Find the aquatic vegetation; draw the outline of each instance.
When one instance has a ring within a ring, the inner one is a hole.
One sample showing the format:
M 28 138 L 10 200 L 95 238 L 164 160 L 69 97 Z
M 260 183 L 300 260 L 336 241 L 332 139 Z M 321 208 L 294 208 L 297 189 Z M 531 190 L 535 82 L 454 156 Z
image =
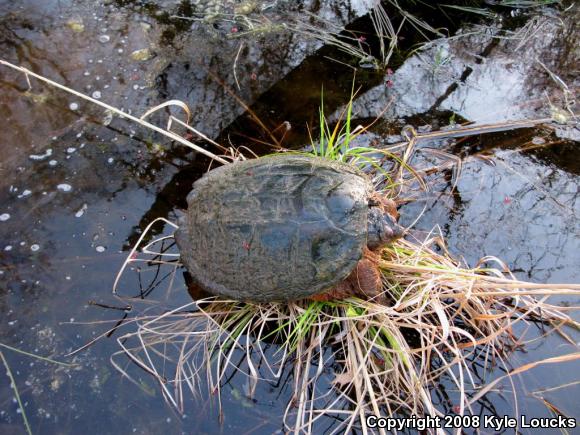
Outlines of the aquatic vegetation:
M 319 108 L 318 138 L 314 140 L 309 129 L 310 143 L 310 149 L 304 152 L 312 155 L 351 164 L 363 170 L 372 172 L 375 189 L 388 197 L 392 196 L 396 184 L 388 171 L 384 167 L 386 161 L 391 161 L 413 172 L 405 160 L 405 156 L 401 157 L 387 149 L 379 149 L 374 147 L 355 145 L 356 138 L 370 129 L 374 123 L 365 126 L 359 125 L 353 128 L 352 121 L 352 112 L 353 102 L 357 94 L 353 88 L 350 99 L 338 116 L 332 127 L 325 113 L 324 106 L 324 91 L 321 92 L 321 104 Z M 375 119 L 380 119 L 380 113 Z
M 26 432 L 30 435 L 32 435 L 32 433 L 28 419 L 25 410 L 24 406 L 21 399 L 19 391 L 17 386 L 16 381 L 3 353 L 0 350 L 0 358 L 2 361 L 6 370 L 6 373 L 10 380 L 12 388 L 13 389 L 15 398 L 21 411 L 23 421 L 25 426 Z

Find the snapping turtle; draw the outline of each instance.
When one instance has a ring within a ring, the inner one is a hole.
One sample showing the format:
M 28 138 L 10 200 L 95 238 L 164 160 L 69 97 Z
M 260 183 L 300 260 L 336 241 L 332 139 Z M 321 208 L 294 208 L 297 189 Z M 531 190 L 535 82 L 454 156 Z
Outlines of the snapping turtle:
M 195 182 L 187 198 L 188 210 L 179 220 L 179 228 L 174 235 L 183 261 L 196 284 L 209 293 L 239 300 L 260 302 L 293 300 L 317 295 L 331 289 L 355 272 L 366 248 L 375 249 L 393 241 L 402 234 L 396 220 L 373 198 L 374 190 L 368 178 L 359 170 L 347 164 L 304 155 L 282 154 L 234 163 L 212 170 Z

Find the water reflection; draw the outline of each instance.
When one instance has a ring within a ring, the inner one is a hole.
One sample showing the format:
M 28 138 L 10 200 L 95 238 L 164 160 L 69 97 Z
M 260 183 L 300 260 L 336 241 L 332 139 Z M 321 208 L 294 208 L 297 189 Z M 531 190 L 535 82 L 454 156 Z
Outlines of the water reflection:
M 562 67 L 563 63 L 579 59 L 577 54 L 566 57 L 567 61 L 561 61 L 561 53 L 570 53 L 569 48 L 576 40 L 577 34 L 570 31 L 573 26 L 574 13 L 560 18 L 543 17 L 531 21 L 524 27 L 502 35 L 501 29 L 492 30 L 478 26 L 467 27 L 458 32 L 453 38 L 434 41 L 430 47 L 420 51 L 406 61 L 390 78 L 392 86 L 379 86 L 363 95 L 358 100 L 354 110 L 363 117 L 371 117 L 386 105 L 392 97 L 393 102 L 386 116 L 390 118 L 406 117 L 435 110 L 448 110 L 473 122 L 490 123 L 529 118 L 542 118 L 550 115 L 553 106 L 565 109 L 570 100 L 562 84 L 556 77 L 568 78 L 570 87 L 576 86 L 567 68 Z

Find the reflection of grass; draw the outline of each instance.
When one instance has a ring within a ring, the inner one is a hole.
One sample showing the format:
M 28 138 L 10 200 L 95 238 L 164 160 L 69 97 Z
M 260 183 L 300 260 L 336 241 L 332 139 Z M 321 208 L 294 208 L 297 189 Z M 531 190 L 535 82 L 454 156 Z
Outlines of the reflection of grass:
M 561 4 L 561 0 L 501 0 L 496 4 L 499 6 L 509 7 L 519 9 L 528 9 L 557 4 Z M 489 7 L 476 7 L 464 5 L 460 5 L 442 4 L 441 7 L 459 10 L 465 12 L 477 14 L 489 17 L 495 17 L 497 14 L 492 11 Z
M 560 0 L 500 0 L 499 5 L 508 7 L 519 8 L 532 8 L 550 5 L 556 4 L 560 4 L 563 2 Z

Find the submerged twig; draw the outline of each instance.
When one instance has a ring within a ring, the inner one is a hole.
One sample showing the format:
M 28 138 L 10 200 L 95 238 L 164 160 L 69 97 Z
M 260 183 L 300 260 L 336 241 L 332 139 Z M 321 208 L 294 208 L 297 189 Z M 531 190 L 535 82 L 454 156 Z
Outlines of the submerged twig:
M 413 136 L 416 141 L 431 140 L 449 138 L 466 137 L 476 135 L 512 130 L 523 128 L 531 128 L 538 125 L 552 122 L 552 118 L 542 118 L 530 120 L 520 120 L 508 122 L 502 122 L 493 124 L 471 125 L 449 130 L 443 130 L 426 133 L 418 133 Z M 391 149 L 404 148 L 408 147 L 408 140 L 402 142 L 386 145 L 382 147 Z

